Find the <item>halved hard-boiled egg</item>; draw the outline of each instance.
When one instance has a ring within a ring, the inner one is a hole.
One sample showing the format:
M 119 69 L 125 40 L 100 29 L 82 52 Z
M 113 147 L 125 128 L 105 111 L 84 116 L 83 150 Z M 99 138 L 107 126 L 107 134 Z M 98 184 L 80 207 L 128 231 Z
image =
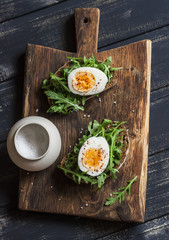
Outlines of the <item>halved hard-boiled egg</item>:
M 97 94 L 103 91 L 108 81 L 108 79 L 105 73 L 98 69 L 93 67 L 81 67 L 72 71 L 68 76 L 68 86 L 71 92 L 75 94 L 85 96 Z
M 83 144 L 79 152 L 78 159 L 78 165 L 81 171 L 91 176 L 97 176 L 101 174 L 106 168 L 108 164 L 109 160 L 109 146 L 105 138 L 101 137 L 91 137 Z

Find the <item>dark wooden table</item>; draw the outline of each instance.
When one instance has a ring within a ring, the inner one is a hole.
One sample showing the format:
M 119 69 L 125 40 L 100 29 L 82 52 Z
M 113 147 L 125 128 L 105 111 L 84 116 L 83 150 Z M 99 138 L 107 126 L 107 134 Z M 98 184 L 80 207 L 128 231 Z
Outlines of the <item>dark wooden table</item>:
M 1 0 L 0 3 L 0 239 L 29 239 L 33 240 L 42 239 L 102 239 L 106 240 L 111 239 L 169 239 L 169 0 L 155 0 L 151 1 L 143 0 L 90 0 L 86 1 L 78 0 L 48 0 L 50 1 L 38 0 L 34 1 L 28 0 Z M 77 217 L 55 215 L 39 213 L 17 211 L 18 169 L 11 161 L 7 153 L 6 144 L 7 134 L 14 123 L 22 117 L 22 109 L 24 61 L 24 54 L 27 42 L 75 52 L 76 47 L 75 40 L 74 18 L 73 14 L 76 7 L 98 7 L 101 11 L 101 17 L 99 33 L 99 51 L 118 47 L 133 42 L 144 39 L 152 39 L 152 67 L 151 90 L 150 135 L 147 193 L 145 223 L 141 224 L 108 222 L 89 219 L 81 219 Z

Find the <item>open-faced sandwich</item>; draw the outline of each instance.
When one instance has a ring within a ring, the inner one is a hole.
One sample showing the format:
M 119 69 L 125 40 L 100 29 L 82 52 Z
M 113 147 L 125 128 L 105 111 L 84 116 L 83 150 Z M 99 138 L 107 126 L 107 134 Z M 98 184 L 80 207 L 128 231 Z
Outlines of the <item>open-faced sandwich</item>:
M 129 145 L 129 139 L 127 131 L 124 125 L 125 122 L 114 121 L 106 119 L 104 119 L 101 124 L 95 120 L 89 123 L 88 128 L 85 132 L 83 136 L 79 138 L 78 142 L 73 151 L 69 152 L 67 156 L 64 157 L 58 167 L 60 169 L 70 178 L 75 182 L 79 184 L 84 183 L 94 185 L 92 184 L 97 184 L 99 189 L 104 185 L 106 178 L 111 177 L 116 179 L 116 174 L 119 170 L 122 165 L 125 161 L 128 153 Z
M 44 89 L 47 96 L 50 107 L 47 112 L 56 112 L 64 114 L 68 114 L 73 111 L 82 110 L 83 112 L 85 103 L 87 100 L 112 87 L 116 84 L 115 71 L 122 68 L 117 68 L 111 67 L 111 62 L 112 60 L 110 56 L 104 62 L 98 61 L 92 54 L 92 57 L 88 59 L 84 58 L 67 58 L 71 60 L 58 70 L 55 74 L 51 73 L 49 78 L 44 80 L 42 88 Z

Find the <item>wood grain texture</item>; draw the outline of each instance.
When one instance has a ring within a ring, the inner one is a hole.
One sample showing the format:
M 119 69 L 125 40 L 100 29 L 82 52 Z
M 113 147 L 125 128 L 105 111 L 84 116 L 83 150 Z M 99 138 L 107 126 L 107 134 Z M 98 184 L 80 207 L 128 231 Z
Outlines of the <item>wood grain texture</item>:
M 24 116 L 32 115 L 36 115 L 36 109 L 39 109 L 39 115 L 46 117 L 53 121 L 60 131 L 63 144 L 61 153 L 58 162 L 70 150 L 69 145 L 74 146 L 79 136 L 80 128 L 86 129 L 89 121 L 96 119 L 100 121 L 104 118 L 108 118 L 121 121 L 126 120 L 130 138 L 130 154 L 116 181 L 109 179 L 101 190 L 97 191 L 95 187 L 91 187 L 86 185 L 81 186 L 75 184 L 68 179 L 57 169 L 55 164 L 44 171 L 27 175 L 26 171 L 20 171 L 20 182 L 19 189 L 20 193 L 19 202 L 19 208 L 26 210 L 40 211 L 82 216 L 103 219 L 121 221 L 144 221 L 147 168 L 148 148 L 149 105 L 150 87 L 151 41 L 147 40 L 119 48 L 95 54 L 97 59 L 104 60 L 111 55 L 113 60 L 113 65 L 117 67 L 124 66 L 124 70 L 118 73 L 118 83 L 116 87 L 102 94 L 102 102 L 100 103 L 97 98 L 93 99 L 87 103 L 85 114 L 90 115 L 90 118 L 83 118 L 84 112 L 80 112 L 73 113 L 68 116 L 52 115 L 48 115 L 44 113 L 45 97 L 40 89 L 41 84 L 43 79 L 49 76 L 49 72 L 53 72 L 58 68 L 65 63 L 67 56 L 76 55 L 67 52 L 33 45 L 29 45 L 27 50 L 25 79 L 24 106 L 23 110 Z M 111 192 L 126 184 L 126 180 L 131 179 L 138 174 L 138 181 L 133 187 L 132 197 L 126 197 L 126 199 L 120 206 L 118 203 L 113 206 L 109 207 L 104 206 L 105 201 Z M 44 189 L 39 186 L 46 186 Z M 89 206 L 85 207 L 86 202 Z
M 6 82 L 1 83 L 0 86 L 0 143 L 6 141 L 7 136 L 10 129 L 16 121 L 20 119 L 21 118 L 22 108 L 22 99 L 23 83 L 22 79 L 20 77 L 16 79 Z
M 50 7 L 63 1 L 65 0 L 50 0 L 46 1 L 42 0 L 36 0 L 32 1 L 26 0 L 25 1 L 19 0 L 1 0 L 0 5 L 0 22 L 8 21 L 15 18 L 20 17 L 26 14 L 36 11 L 44 9 L 46 7 Z
M 135 226 L 133 230 L 133 228 L 129 229 L 126 229 L 126 231 L 121 231 L 111 235 L 103 237 L 104 238 L 97 238 L 100 240 L 112 240 L 112 238 L 116 240 L 120 240 L 121 239 L 126 240 L 130 239 L 131 240 L 135 240 L 135 239 L 139 240 L 146 239 L 150 240 L 159 239 L 168 240 L 169 230 L 169 216 L 165 216 L 159 219 L 156 219 L 150 222 L 148 222 L 144 225 L 144 229 L 143 230 L 142 225 Z
M 94 8 L 90 9 L 91 8 L 86 9 L 84 8 L 80 8 L 75 10 L 75 26 L 78 31 L 76 31 L 76 35 L 77 51 L 78 56 L 82 56 L 86 55 L 86 56 L 97 53 L 98 37 L 99 25 L 100 15 L 100 11 L 98 8 Z
M 68 217 L 53 215 L 42 214 L 13 211 L 6 215 L 0 216 L 0 224 L 3 224 L 3 228 L 0 234 L 1 240 L 12 239 L 38 240 L 45 239 L 43 240 L 50 239 L 77 240 L 92 240 L 99 239 L 107 240 L 111 239 L 116 240 L 129 240 L 127 239 L 135 240 L 135 239 L 139 240 L 146 239 L 151 240 L 155 239 L 164 240 L 168 240 L 169 222 L 169 216 L 164 216 L 142 224 L 134 224 L 116 223 L 101 221 L 96 221 L 89 219 L 78 219 L 74 217 Z M 67 231 L 65 231 L 65 224 Z

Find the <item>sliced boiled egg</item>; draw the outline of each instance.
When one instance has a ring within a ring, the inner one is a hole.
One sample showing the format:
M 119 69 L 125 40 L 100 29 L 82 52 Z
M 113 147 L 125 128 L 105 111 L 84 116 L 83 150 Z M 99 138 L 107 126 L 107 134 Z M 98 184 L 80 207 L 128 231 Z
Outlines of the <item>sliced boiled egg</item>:
M 108 79 L 105 73 L 100 70 L 96 68 L 90 67 L 81 67 L 72 71 L 68 76 L 68 86 L 71 92 L 75 94 L 84 96 L 97 94 L 103 91 L 108 81 Z
M 101 137 L 91 137 L 83 144 L 79 152 L 78 159 L 78 165 L 81 171 L 91 176 L 97 176 L 101 174 L 106 168 L 108 164 L 109 160 L 109 146 L 105 138 Z

